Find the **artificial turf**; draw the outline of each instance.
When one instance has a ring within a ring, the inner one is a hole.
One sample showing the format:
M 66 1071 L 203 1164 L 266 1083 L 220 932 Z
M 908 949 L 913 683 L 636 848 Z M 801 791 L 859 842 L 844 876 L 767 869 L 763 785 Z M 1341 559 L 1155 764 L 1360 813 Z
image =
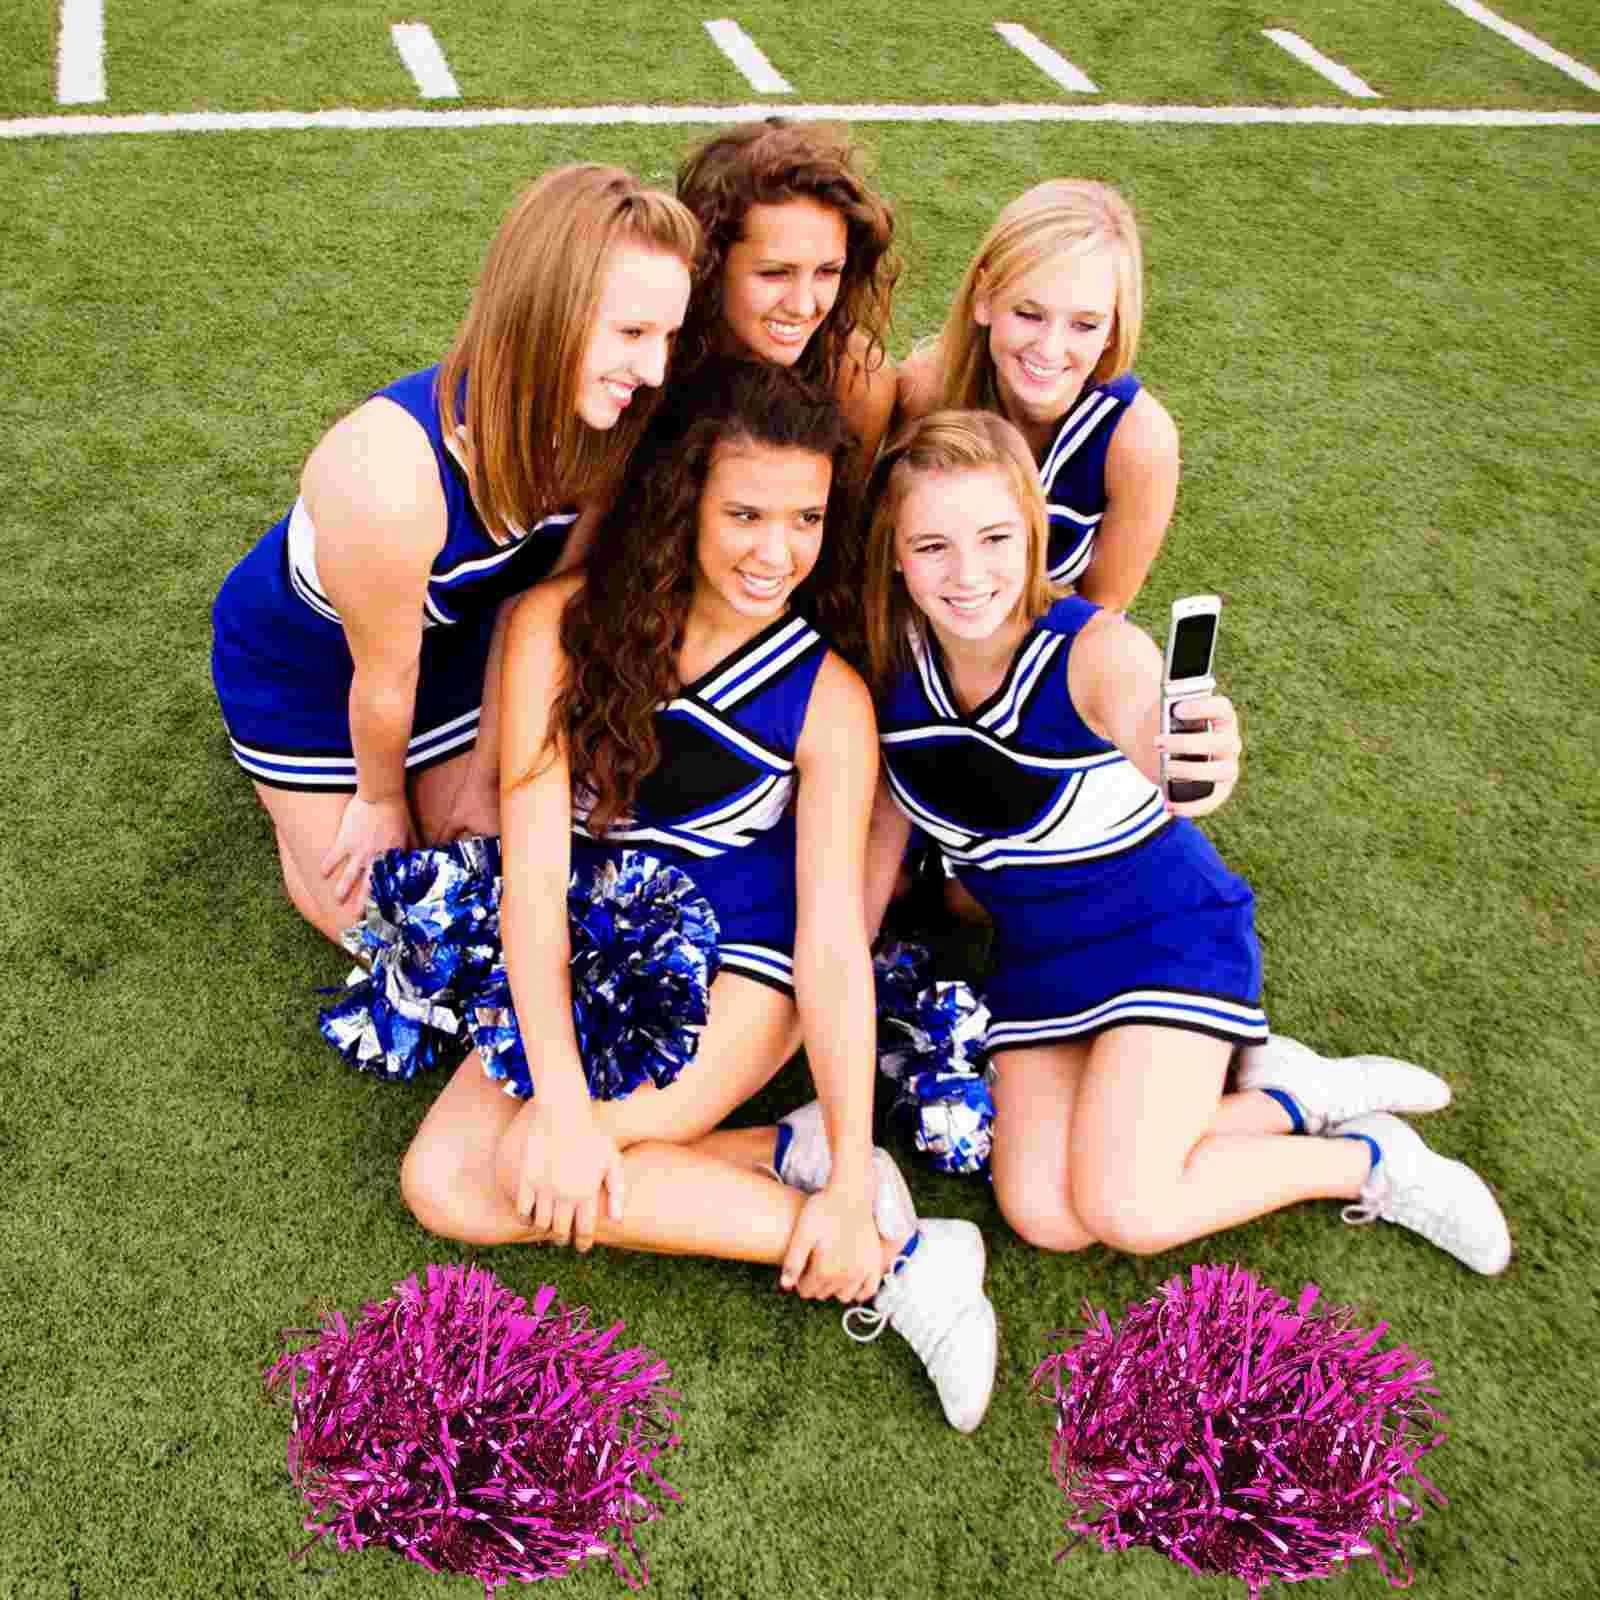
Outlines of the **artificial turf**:
M 1222 672 L 1246 719 L 1247 779 L 1208 831 L 1257 890 L 1273 1025 L 1328 1050 L 1392 1050 L 1446 1074 L 1458 1097 L 1428 1135 L 1485 1174 L 1505 1203 L 1518 1252 L 1505 1278 L 1487 1282 L 1399 1229 L 1340 1227 L 1333 1205 L 1309 1205 L 1151 1260 L 1042 1256 L 1007 1235 L 981 1183 L 915 1175 L 919 1206 L 984 1225 L 1002 1334 L 1001 1382 L 989 1420 L 968 1440 L 946 1429 L 914 1356 L 895 1339 L 851 1347 L 832 1312 L 778 1295 L 769 1272 L 700 1261 L 463 1248 L 428 1239 L 401 1206 L 395 1171 L 430 1087 L 387 1088 L 346 1073 L 314 1031 L 315 989 L 344 970 L 282 898 L 266 821 L 230 759 L 207 681 L 208 601 L 230 563 L 289 504 L 301 460 L 322 427 L 373 388 L 443 349 L 498 215 L 526 177 L 566 159 L 614 159 L 663 178 L 695 130 L 330 133 L 18 142 L 0 148 L 8 227 L 0 328 L 10 381 L 0 392 L 1 541 L 10 623 L 0 701 L 9 1062 L 0 1083 L 0 1596 L 28 1597 L 472 1595 L 385 1555 L 289 1554 L 304 1541 L 282 1458 L 287 1419 L 258 1395 L 278 1334 L 330 1302 L 349 1310 L 429 1261 L 473 1255 L 522 1290 L 552 1280 L 664 1355 L 684 1398 L 684 1443 L 668 1473 L 685 1498 L 641 1536 L 662 1597 L 1239 1594 L 1144 1555 L 1079 1554 L 1057 1568 L 1060 1509 L 1045 1466 L 1048 1413 L 1025 1398 L 1029 1370 L 1085 1297 L 1115 1310 L 1192 1261 L 1241 1260 L 1284 1291 L 1309 1278 L 1433 1358 L 1453 1429 L 1430 1474 L 1450 1498 L 1410 1538 L 1420 1594 L 1558 1600 L 1597 1592 L 1586 1527 L 1600 1481 L 1596 1402 L 1597 966 L 1596 470 L 1600 149 L 1591 131 L 873 127 L 862 132 L 900 213 L 908 261 L 894 348 L 929 330 L 993 210 L 1046 172 L 1114 178 L 1140 208 L 1151 305 L 1139 370 L 1180 421 L 1186 466 L 1178 516 L 1137 615 L 1153 627 L 1175 593 L 1223 591 Z M 748 1114 L 767 1116 L 810 1093 L 791 1067 Z M 1368 1563 L 1337 1582 L 1349 1597 L 1387 1592 Z M 605 1568 L 569 1579 L 570 1594 L 612 1592 Z

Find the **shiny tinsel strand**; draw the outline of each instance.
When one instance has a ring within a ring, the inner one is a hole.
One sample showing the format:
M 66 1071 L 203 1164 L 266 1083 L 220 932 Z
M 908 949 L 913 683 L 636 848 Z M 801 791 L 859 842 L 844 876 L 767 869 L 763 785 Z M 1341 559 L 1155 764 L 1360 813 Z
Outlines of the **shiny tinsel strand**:
M 1307 1285 L 1294 1305 L 1239 1266 L 1196 1266 L 1126 1312 L 1118 1325 L 1086 1305 L 1086 1325 L 1035 1369 L 1031 1389 L 1057 1411 L 1051 1465 L 1069 1504 L 1068 1531 L 1109 1551 L 1149 1545 L 1193 1572 L 1231 1575 L 1245 1583 L 1253 1600 L 1270 1584 L 1327 1576 L 1350 1560 L 1372 1555 L 1395 1588 L 1409 1585 L 1412 1575 L 1399 1541 L 1401 1527 L 1420 1518 L 1426 1496 L 1445 1502 L 1417 1465 L 1443 1439 L 1430 1363 L 1408 1348 L 1377 1349 L 1387 1323 L 1363 1331 L 1349 1307 L 1314 1316 L 1318 1287 Z M 1378 1547 L 1381 1541 L 1403 1572 L 1393 1576 Z
M 287 1394 L 292 1408 L 288 1470 L 311 1508 L 303 1526 L 345 1551 L 385 1546 L 431 1571 L 470 1575 L 483 1583 L 486 1597 L 506 1582 L 557 1577 L 603 1554 L 632 1588 L 647 1578 L 634 1530 L 660 1513 L 645 1490 L 679 1498 L 656 1472 L 661 1455 L 679 1442 L 667 1366 L 646 1348 L 614 1349 L 622 1323 L 597 1331 L 586 1307 L 568 1307 L 545 1285 L 529 1306 L 486 1271 L 459 1265 L 433 1266 L 395 1286 L 393 1297 L 366 1305 L 353 1327 L 334 1312 L 310 1344 L 281 1355 L 264 1375 L 268 1393 Z

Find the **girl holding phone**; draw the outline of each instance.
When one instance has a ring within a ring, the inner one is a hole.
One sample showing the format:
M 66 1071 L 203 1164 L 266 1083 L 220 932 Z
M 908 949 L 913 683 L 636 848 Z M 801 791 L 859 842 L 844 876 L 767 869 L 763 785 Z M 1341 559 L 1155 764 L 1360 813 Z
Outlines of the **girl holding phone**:
M 940 412 L 902 429 L 879 460 L 870 484 L 865 616 L 884 762 L 869 845 L 868 924 L 882 913 L 913 822 L 931 836 L 995 924 L 987 1045 L 997 1065 L 992 1161 L 996 1201 L 1018 1234 L 1043 1248 L 1074 1251 L 1097 1241 L 1130 1253 L 1156 1253 L 1306 1198 L 1343 1198 L 1348 1221 L 1389 1220 L 1414 1229 L 1482 1273 L 1499 1273 L 1509 1259 L 1510 1239 L 1494 1196 L 1471 1169 L 1435 1154 L 1393 1110 L 1415 1108 L 1418 1068 L 1330 1073 L 1313 1064 L 1224 1095 L 1230 1056 L 1267 1040 L 1251 893 L 1188 819 L 1221 805 L 1237 776 L 1232 757 L 1195 762 L 1185 774 L 1215 783 L 1207 799 L 1168 805 L 1156 782 L 1161 754 L 1203 755 L 1196 736 L 1160 732 L 1161 653 L 1123 616 L 1076 595 L 1060 598 L 1047 577 L 1048 513 L 1029 445 L 1017 428 L 992 412 Z M 1298 1127 L 1327 1137 L 1285 1140 Z

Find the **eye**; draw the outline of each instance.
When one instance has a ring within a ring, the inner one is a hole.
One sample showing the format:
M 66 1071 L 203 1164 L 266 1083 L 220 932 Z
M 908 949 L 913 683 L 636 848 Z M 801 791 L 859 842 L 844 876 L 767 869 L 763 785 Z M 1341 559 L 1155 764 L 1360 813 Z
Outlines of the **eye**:
M 800 520 L 803 527 L 810 528 L 820 527 L 825 522 L 825 515 L 823 511 L 813 509 L 802 512 Z
M 818 276 L 838 278 L 842 276 L 843 269 L 841 265 L 828 264 L 818 268 Z
M 1102 324 L 1096 321 L 1088 321 L 1080 319 L 1074 323 L 1075 330 L 1086 334 L 1092 334 L 1099 331 Z
M 624 327 L 619 330 L 624 338 L 630 340 L 637 340 L 644 336 L 644 329 L 637 327 Z
M 761 269 L 759 275 L 764 279 L 775 280 L 784 278 L 789 275 L 789 269 L 781 267 L 771 267 Z
M 994 545 L 1004 543 L 1010 540 L 1013 535 L 1009 532 L 996 532 L 985 536 L 985 544 Z
M 911 548 L 911 554 L 918 556 L 927 556 L 942 553 L 945 547 L 943 541 L 928 541 L 914 543 Z
M 1013 313 L 1018 319 L 1028 322 L 1041 322 L 1043 319 L 1039 312 L 1018 308 Z

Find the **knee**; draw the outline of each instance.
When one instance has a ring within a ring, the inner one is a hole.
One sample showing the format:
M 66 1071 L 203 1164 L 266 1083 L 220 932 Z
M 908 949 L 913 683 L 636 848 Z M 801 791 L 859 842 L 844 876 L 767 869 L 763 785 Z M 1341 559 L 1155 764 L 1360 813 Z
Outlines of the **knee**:
M 1147 1195 L 1136 1198 L 1132 1192 L 1086 1185 L 1073 1197 L 1084 1225 L 1107 1247 L 1120 1253 L 1141 1257 L 1155 1255 L 1170 1247 L 1174 1241 L 1174 1232 Z
M 449 1238 L 462 1237 L 448 1206 L 449 1184 L 434 1153 L 417 1141 L 407 1150 L 402 1162 L 400 1176 L 401 1195 L 404 1203 L 418 1223 L 430 1233 Z
M 1054 1203 L 1037 1195 L 1018 1194 L 997 1183 L 995 1192 L 1002 1214 L 1013 1231 L 1026 1242 L 1040 1249 L 1061 1253 L 1080 1251 L 1096 1242 L 1093 1234 L 1088 1231 L 1064 1199 Z

